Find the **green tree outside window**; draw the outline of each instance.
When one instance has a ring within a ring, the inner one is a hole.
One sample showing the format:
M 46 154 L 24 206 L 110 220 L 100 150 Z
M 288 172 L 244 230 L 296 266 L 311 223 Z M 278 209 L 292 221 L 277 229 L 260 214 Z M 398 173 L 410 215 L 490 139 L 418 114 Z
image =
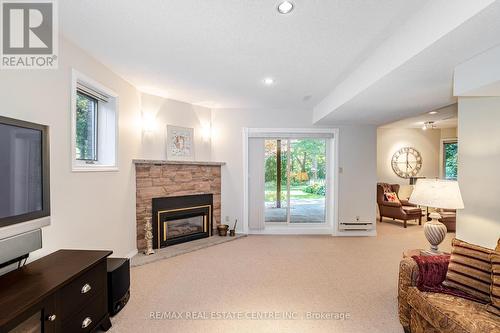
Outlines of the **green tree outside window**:
M 81 160 L 88 160 L 93 161 L 97 160 L 97 112 L 98 100 L 81 92 L 77 92 L 76 111 L 76 159 Z
M 445 179 L 451 179 L 456 180 L 458 172 L 458 142 L 445 142 L 444 145 L 444 155 L 445 159 L 444 163 Z

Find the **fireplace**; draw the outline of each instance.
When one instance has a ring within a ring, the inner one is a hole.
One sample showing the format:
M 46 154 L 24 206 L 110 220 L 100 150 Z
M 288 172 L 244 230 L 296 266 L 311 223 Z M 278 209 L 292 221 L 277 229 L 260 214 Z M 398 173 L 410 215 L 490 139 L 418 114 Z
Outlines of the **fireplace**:
M 153 247 L 157 249 L 168 246 L 193 240 L 211 236 L 212 226 L 213 202 L 213 194 L 201 194 L 196 195 L 165 197 L 152 199 L 152 208 L 153 216 L 152 220 L 153 232 Z

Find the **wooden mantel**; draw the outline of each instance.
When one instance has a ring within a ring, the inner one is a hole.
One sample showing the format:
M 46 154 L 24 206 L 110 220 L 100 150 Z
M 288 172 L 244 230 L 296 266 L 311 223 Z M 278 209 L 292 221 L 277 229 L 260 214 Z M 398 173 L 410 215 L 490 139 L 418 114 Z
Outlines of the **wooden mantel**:
M 164 160 L 160 160 L 140 159 L 134 159 L 133 162 L 135 164 L 139 164 L 160 165 L 191 165 L 212 166 L 222 166 L 226 164 L 225 162 L 202 161 L 182 161 Z

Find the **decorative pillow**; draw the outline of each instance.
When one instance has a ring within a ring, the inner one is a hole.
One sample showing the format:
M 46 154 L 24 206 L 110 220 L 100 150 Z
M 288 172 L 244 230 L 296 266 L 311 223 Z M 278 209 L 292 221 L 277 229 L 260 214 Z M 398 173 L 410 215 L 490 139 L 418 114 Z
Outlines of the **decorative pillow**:
M 489 257 L 495 252 L 489 249 L 462 241 L 455 238 L 452 241 L 452 250 L 446 278 L 443 284 L 448 287 L 455 288 L 472 296 L 485 303 L 491 303 L 490 291 L 492 280 L 492 265 Z
M 383 194 L 385 195 L 384 196 L 386 201 L 400 203 L 399 199 L 396 193 L 394 192 L 387 192 Z
M 492 282 L 490 291 L 491 293 L 491 303 L 487 307 L 488 311 L 500 316 L 500 253 L 496 253 L 491 255 L 492 272 L 491 274 Z

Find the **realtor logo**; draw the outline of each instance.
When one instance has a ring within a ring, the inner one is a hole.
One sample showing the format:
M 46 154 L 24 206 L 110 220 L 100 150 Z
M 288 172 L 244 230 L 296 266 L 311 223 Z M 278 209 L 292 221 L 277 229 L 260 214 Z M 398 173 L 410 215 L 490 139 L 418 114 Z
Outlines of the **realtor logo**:
M 56 5 L 55 0 L 33 0 L 28 2 L 11 0 L 1 0 L 1 14 L 2 22 L 1 26 L 2 30 L 1 35 L 1 69 L 53 69 L 57 68 L 57 47 L 58 35 L 56 30 L 57 26 Z

